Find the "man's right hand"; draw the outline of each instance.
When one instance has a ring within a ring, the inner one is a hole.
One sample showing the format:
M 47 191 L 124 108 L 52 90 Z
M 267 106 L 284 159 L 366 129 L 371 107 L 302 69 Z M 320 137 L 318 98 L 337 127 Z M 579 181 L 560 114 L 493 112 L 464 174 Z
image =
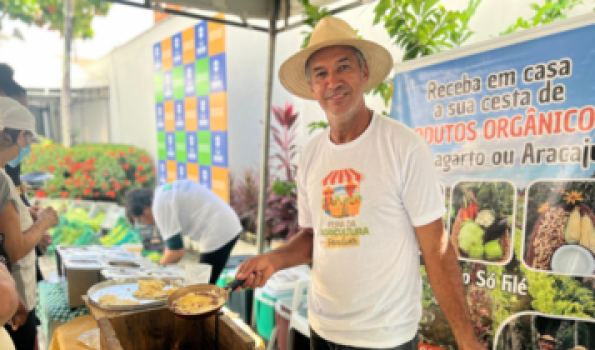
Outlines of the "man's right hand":
M 38 221 L 43 222 L 46 227 L 46 229 L 48 229 L 55 226 L 59 224 L 59 217 L 56 211 L 51 207 L 48 207 L 40 211 L 38 211 Z
M 238 271 L 234 279 L 241 280 L 246 279 L 245 283 L 240 288 L 250 288 L 254 289 L 258 287 L 263 287 L 272 275 L 279 269 L 275 263 L 275 256 L 270 253 L 266 253 L 249 259 L 245 261 L 238 267 Z

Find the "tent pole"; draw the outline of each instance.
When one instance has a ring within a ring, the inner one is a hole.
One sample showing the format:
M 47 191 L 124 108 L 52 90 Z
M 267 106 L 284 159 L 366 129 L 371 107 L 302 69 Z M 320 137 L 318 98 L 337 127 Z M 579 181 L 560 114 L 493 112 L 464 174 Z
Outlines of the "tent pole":
M 269 20 L 269 45 L 267 67 L 267 75 L 266 79 L 264 111 L 261 160 L 260 182 L 258 214 L 257 243 L 257 250 L 258 254 L 264 253 L 265 219 L 266 205 L 268 194 L 268 178 L 269 156 L 269 147 L 271 115 L 272 90 L 273 78 L 274 61 L 276 38 L 276 25 L 280 4 L 280 0 L 272 0 L 271 16 Z M 252 317 L 251 326 L 255 330 L 255 312 L 252 312 Z

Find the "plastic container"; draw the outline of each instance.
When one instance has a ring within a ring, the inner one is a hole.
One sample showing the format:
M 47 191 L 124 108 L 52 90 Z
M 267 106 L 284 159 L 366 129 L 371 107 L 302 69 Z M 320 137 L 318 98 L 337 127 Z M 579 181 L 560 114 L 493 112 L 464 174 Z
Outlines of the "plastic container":
M 291 317 L 291 310 L 293 298 L 291 297 L 278 300 L 275 304 L 275 323 L 277 330 L 276 347 L 280 350 L 286 350 L 288 342 L 289 334 L 289 325 Z
M 189 262 L 185 265 L 184 272 L 184 282 L 186 285 L 201 284 L 208 284 L 211 275 L 212 267 L 211 265 L 201 263 Z
M 291 297 L 291 291 L 280 294 L 265 286 L 265 287 L 257 289 L 256 294 L 255 312 L 256 320 L 256 329 L 257 333 L 268 341 L 271 337 L 272 332 L 275 326 L 275 304 L 281 299 Z
M 565 245 L 558 248 L 554 253 L 551 260 L 551 267 L 554 272 L 570 274 L 587 275 L 592 275 L 595 269 L 595 260 L 589 250 L 579 245 Z

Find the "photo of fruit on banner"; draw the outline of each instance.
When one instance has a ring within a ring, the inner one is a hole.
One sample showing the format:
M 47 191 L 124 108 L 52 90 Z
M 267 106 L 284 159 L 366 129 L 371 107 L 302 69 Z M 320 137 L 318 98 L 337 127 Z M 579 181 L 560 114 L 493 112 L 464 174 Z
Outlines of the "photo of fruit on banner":
M 587 277 L 578 277 L 540 272 L 529 269 L 521 262 L 523 236 L 521 227 L 524 214 L 524 202 L 525 190 L 519 192 L 515 224 L 514 245 L 514 253 L 511 261 L 505 265 L 486 264 L 467 261 L 459 262 L 464 277 L 466 298 L 470 312 L 473 329 L 476 336 L 486 349 L 540 349 L 524 347 L 514 348 L 508 347 L 498 348 L 496 335 L 500 334 L 510 319 L 528 312 L 567 317 L 581 321 L 588 322 L 595 320 L 595 276 Z M 439 349 L 456 350 L 457 346 L 451 330 L 429 284 L 425 267 L 422 261 L 421 272 L 423 282 L 422 307 L 423 311 L 418 332 L 421 344 L 429 345 Z M 517 288 L 521 284 L 526 284 L 527 290 Z
M 580 320 L 564 317 L 557 317 L 530 312 L 526 312 L 510 319 L 498 334 L 497 347 L 498 350 L 553 350 L 561 349 L 580 350 L 588 350 L 595 349 L 595 321 Z
M 512 258 L 512 233 L 511 228 L 514 223 L 513 217 L 516 199 L 515 187 L 509 182 L 460 182 L 453 188 L 451 199 L 451 241 L 459 258 L 465 260 L 482 261 L 501 264 L 507 263 Z
M 594 274 L 595 268 L 595 215 L 593 211 L 595 207 L 595 183 L 592 179 L 583 181 L 541 181 L 533 183 L 529 188 L 527 199 L 527 210 L 524 231 L 524 263 L 532 269 L 579 276 L 590 276 Z

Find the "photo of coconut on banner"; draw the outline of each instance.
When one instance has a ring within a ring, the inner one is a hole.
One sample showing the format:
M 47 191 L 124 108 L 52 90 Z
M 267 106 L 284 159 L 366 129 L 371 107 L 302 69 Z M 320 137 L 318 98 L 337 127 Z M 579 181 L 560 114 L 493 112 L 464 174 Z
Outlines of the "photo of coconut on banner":
M 524 312 L 508 319 L 498 332 L 497 336 L 496 349 L 509 350 L 555 350 L 559 349 L 580 350 L 588 350 L 595 349 L 595 323 L 591 320 L 585 320 L 553 316 L 532 312 Z
M 595 207 L 595 182 L 591 179 L 567 181 L 540 181 L 534 182 L 530 185 L 526 199 L 526 207 L 524 225 L 524 262 L 529 268 L 561 274 L 577 276 L 592 276 L 595 271 L 595 215 L 593 211 Z
M 485 181 L 483 182 L 459 182 L 453 187 L 451 197 L 451 240 L 459 259 L 497 264 L 507 264 L 512 257 L 512 228 L 514 224 L 514 212 L 516 205 L 516 193 L 514 185 L 507 181 Z

